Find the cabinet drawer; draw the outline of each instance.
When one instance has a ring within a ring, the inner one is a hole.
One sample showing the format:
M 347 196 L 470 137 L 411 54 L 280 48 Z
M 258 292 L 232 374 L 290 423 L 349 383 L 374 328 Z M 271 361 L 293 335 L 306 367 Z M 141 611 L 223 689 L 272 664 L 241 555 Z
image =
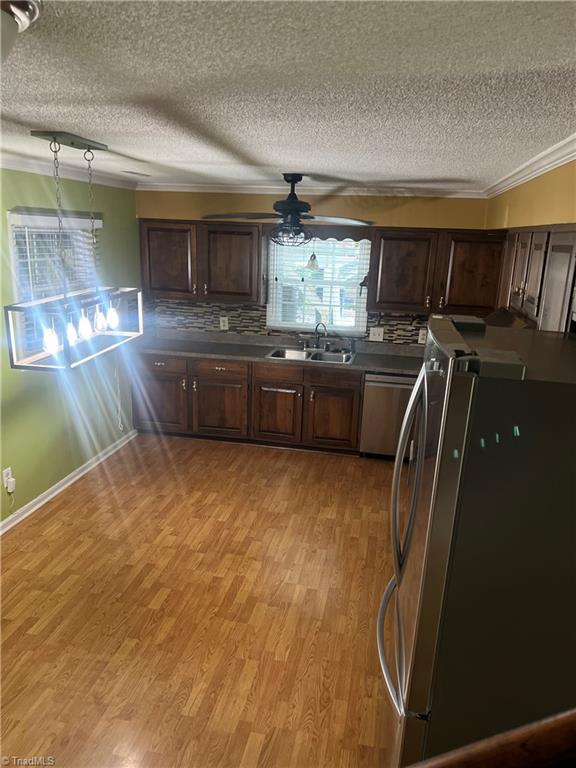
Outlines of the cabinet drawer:
M 182 358 L 162 355 L 145 354 L 140 357 L 140 364 L 147 370 L 186 374 L 187 370 L 186 359 Z
M 200 359 L 189 361 L 189 370 L 191 374 L 225 377 L 247 378 L 250 363 L 226 359 Z
M 361 387 L 363 373 L 360 371 L 319 368 L 315 368 L 309 367 L 304 372 L 304 379 L 305 383 L 315 385 L 339 387 Z
M 304 372 L 301 366 L 286 365 L 282 363 L 275 364 L 273 363 L 258 363 L 254 365 L 254 378 L 267 381 L 280 381 L 288 383 L 302 383 Z

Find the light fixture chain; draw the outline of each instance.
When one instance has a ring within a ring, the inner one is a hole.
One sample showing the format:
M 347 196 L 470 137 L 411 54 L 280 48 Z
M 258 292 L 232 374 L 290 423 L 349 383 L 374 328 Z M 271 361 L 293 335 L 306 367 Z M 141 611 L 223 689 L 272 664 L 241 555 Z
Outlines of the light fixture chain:
M 66 269 L 66 261 L 64 255 L 62 242 L 63 238 L 63 217 L 62 196 L 61 181 L 59 173 L 59 153 L 61 149 L 60 143 L 54 138 L 50 144 L 50 148 L 53 154 L 53 176 L 55 184 L 55 193 L 57 210 L 58 228 L 58 251 L 61 267 L 61 274 L 64 298 L 66 297 L 68 288 Z
M 94 258 L 94 265 L 96 269 L 96 273 L 99 274 L 99 269 L 95 220 L 95 194 L 93 178 L 93 171 L 92 162 L 94 158 L 94 154 L 92 150 L 89 149 L 84 152 L 84 158 L 87 164 L 89 201 L 90 225 L 91 238 Z

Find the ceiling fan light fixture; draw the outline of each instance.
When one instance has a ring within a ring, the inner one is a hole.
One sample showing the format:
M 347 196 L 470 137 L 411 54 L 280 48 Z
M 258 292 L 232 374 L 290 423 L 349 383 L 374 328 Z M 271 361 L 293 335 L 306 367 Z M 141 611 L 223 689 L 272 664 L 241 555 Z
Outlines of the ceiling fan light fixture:
M 309 243 L 313 238 L 313 234 L 302 225 L 298 220 L 297 222 L 282 222 L 274 227 L 270 233 L 270 240 L 276 244 L 288 246 L 300 246 Z

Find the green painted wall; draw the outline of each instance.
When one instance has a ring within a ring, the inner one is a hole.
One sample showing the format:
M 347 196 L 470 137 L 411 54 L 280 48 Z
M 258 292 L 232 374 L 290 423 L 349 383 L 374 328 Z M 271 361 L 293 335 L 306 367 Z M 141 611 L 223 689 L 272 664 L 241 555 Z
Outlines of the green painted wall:
M 129 388 L 121 350 L 114 351 L 77 369 L 63 373 L 14 370 L 10 369 L 2 312 L 1 389 L 1 467 L 11 466 L 17 484 L 13 506 L 2 487 L 2 518 L 12 513 L 33 499 L 132 429 Z M 96 208 L 104 217 L 100 251 L 102 283 L 114 285 L 139 285 L 138 236 L 134 193 L 130 190 L 96 186 Z M 16 206 L 55 208 L 54 187 L 51 177 L 4 169 L 0 173 L 0 199 L 2 266 L 1 300 L 3 306 L 17 300 L 13 290 L 13 277 L 6 212 Z M 63 208 L 75 210 L 89 210 L 87 183 L 63 180 Z M 118 401 L 124 421 L 124 432 L 118 426 Z

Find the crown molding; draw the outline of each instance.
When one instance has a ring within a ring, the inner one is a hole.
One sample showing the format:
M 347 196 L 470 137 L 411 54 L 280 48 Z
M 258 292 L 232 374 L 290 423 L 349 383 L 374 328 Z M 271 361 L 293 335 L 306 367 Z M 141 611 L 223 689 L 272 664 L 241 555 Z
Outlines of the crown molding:
M 576 159 L 576 133 L 575 133 L 539 154 L 520 166 L 515 170 L 483 190 L 483 196 L 491 198 L 569 162 Z
M 136 191 L 175 192 L 247 194 L 277 194 L 285 198 L 288 188 L 286 184 L 282 185 L 248 184 L 243 185 L 217 184 L 204 184 L 149 182 L 137 182 Z M 435 190 L 428 193 L 421 188 L 414 194 L 404 191 L 400 195 L 398 190 L 371 188 L 367 186 L 359 187 L 349 187 L 341 191 L 332 191 L 329 186 L 311 185 L 304 183 L 298 187 L 298 194 L 305 197 L 324 196 L 332 194 L 338 196 L 411 197 L 446 197 L 473 198 L 484 197 L 482 190 L 457 189 L 440 194 Z
M 53 165 L 51 161 L 25 158 L 11 153 L 0 152 L 0 168 L 32 173 L 47 176 L 53 176 Z M 113 187 L 135 190 L 136 182 L 119 178 L 115 176 L 95 171 L 93 175 L 94 184 Z M 59 174 L 62 179 L 79 181 L 87 183 L 87 172 L 83 169 L 67 166 L 60 161 Z

